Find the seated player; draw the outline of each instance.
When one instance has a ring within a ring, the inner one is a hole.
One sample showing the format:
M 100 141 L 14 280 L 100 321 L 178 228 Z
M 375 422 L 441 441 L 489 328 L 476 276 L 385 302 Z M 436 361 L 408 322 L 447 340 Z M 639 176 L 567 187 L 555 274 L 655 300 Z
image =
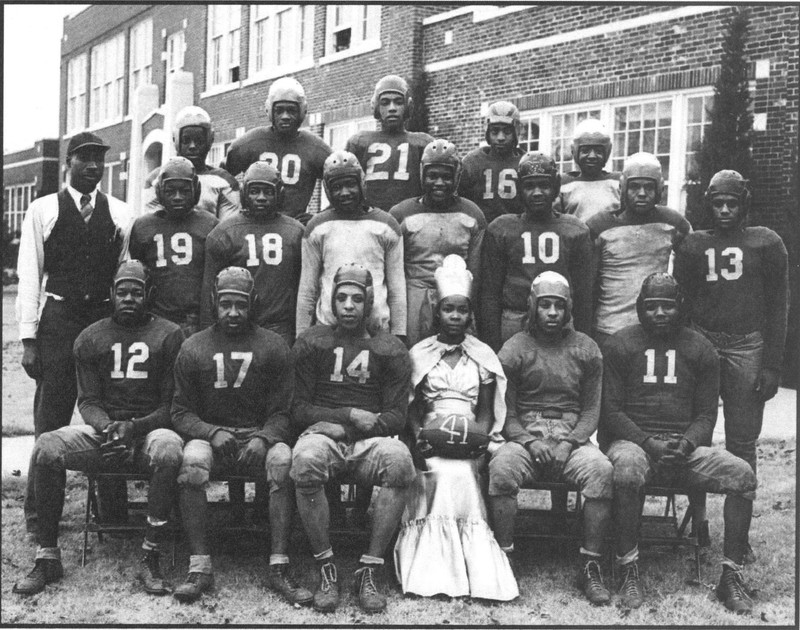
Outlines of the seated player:
M 159 596 L 170 592 L 159 566 L 159 550 L 174 503 L 175 484 L 181 462 L 183 441 L 172 429 L 169 411 L 174 389 L 172 367 L 184 337 L 179 326 L 147 312 L 149 281 L 147 270 L 138 260 L 121 263 L 114 277 L 111 295 L 114 314 L 85 328 L 76 339 L 74 353 L 77 370 L 79 411 L 86 424 L 68 426 L 41 435 L 35 443 L 32 459 L 36 470 L 35 482 L 39 545 L 34 569 L 14 586 L 13 592 L 24 595 L 37 594 L 64 575 L 58 542 L 59 524 L 65 499 L 66 469 L 96 473 L 106 471 L 150 471 L 147 528 L 142 546 L 144 553 L 137 575 L 147 593 Z
M 176 588 L 174 596 L 181 601 L 194 601 L 213 585 L 213 573 L 207 538 L 208 516 L 206 490 L 212 470 L 251 475 L 270 485 L 269 528 L 271 539 L 268 584 L 291 604 L 309 604 L 313 596 L 309 591 L 298 587 L 289 573 L 288 547 L 293 506 L 289 470 L 291 459 L 289 414 L 293 388 L 293 374 L 289 347 L 278 334 L 255 325 L 253 321 L 254 282 L 248 270 L 229 266 L 219 273 L 214 284 L 214 298 L 217 322 L 189 339 L 182 347 L 175 364 L 175 394 L 171 411 L 175 428 L 187 441 L 178 480 L 181 514 L 190 549 L 189 575 L 185 583 Z
M 367 325 L 373 303 L 373 279 L 369 271 L 360 265 L 347 265 L 337 271 L 332 281 L 331 310 L 337 322 L 333 325 L 317 325 L 300 334 L 293 348 L 296 378 L 293 419 L 300 436 L 294 448 L 291 472 L 296 488 L 297 507 L 318 566 L 320 581 L 313 596 L 313 607 L 320 612 L 333 612 L 339 603 L 339 585 L 337 567 L 329 536 L 329 505 L 324 486 L 328 481 L 346 473 L 360 485 L 381 486 L 375 501 L 373 525 L 368 549 L 361 557 L 355 575 L 355 590 L 360 607 L 367 613 L 380 612 L 386 608 L 386 598 L 379 590 L 379 577 L 386 549 L 399 524 L 405 502 L 406 490 L 415 475 L 410 452 L 400 440 L 393 439 L 405 426 L 411 368 L 408 352 L 402 342 L 386 331 L 368 332 Z
M 566 481 L 577 485 L 584 498 L 583 517 L 584 538 L 578 584 L 589 601 L 597 606 L 610 602 L 610 593 L 603 583 L 600 563 L 605 539 L 611 522 L 612 467 L 609 461 L 589 439 L 598 426 L 601 401 L 602 373 L 602 357 L 596 343 L 589 336 L 565 326 L 571 317 L 572 299 L 569 284 L 564 276 L 552 271 L 544 271 L 533 280 L 530 291 L 527 330 L 517 333 L 505 343 L 498 356 L 508 380 L 507 404 L 508 412 L 503 433 L 507 440 L 493 455 L 489 465 L 489 491 L 492 520 L 497 541 L 507 553 L 512 553 L 518 491 L 528 482 L 541 480 Z
M 746 591 L 742 574 L 756 486 L 756 474 L 746 462 L 727 451 L 709 447 L 716 419 L 719 385 L 719 360 L 712 344 L 703 335 L 683 325 L 679 287 L 672 276 L 656 272 L 644 280 L 636 303 L 640 323 L 624 328 L 609 338 L 603 349 L 604 359 L 603 407 L 598 436 L 600 444 L 614 466 L 614 527 L 616 534 L 616 559 L 623 579 L 620 592 L 622 606 L 637 608 L 643 603 L 638 572 L 638 539 L 643 501 L 643 486 L 649 482 L 679 485 L 697 492 L 725 493 L 722 574 L 715 593 L 728 609 L 744 614 L 752 609 L 752 602 Z
M 155 194 L 159 205 L 157 211 L 137 217 L 132 227 L 129 245 L 129 257 L 142 261 L 150 270 L 154 291 L 152 312 L 180 325 L 187 338 L 199 330 L 202 285 L 207 237 L 218 222 L 213 214 L 197 209 L 203 186 L 191 162 L 183 156 L 169 159 L 160 170 L 154 184 Z
M 388 75 L 381 78 L 376 84 L 371 103 L 375 119 L 379 121 L 379 129 L 374 131 L 360 131 L 348 140 L 345 150 L 354 154 L 366 173 L 366 200 L 369 205 L 388 211 L 396 204 L 410 197 L 417 197 L 422 193 L 419 166 L 423 148 L 434 139 L 426 133 L 406 131 L 406 121 L 410 118 L 413 105 L 408 84 L 401 76 Z

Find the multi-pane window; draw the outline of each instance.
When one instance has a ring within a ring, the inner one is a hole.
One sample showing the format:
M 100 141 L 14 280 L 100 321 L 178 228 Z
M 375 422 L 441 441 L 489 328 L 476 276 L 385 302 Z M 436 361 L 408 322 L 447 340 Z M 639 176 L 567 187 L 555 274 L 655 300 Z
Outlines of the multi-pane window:
M 573 167 L 572 142 L 575 128 L 579 123 L 588 118 L 598 118 L 600 114 L 600 109 L 586 109 L 571 112 L 552 115 L 552 129 L 550 146 L 551 155 L 562 173 L 570 171 Z
M 208 51 L 207 88 L 239 82 L 241 17 L 242 11 L 241 5 L 208 5 Z
M 347 5 L 328 5 L 327 9 L 325 54 L 329 55 L 350 50 L 356 52 L 373 44 L 379 43 L 380 37 L 380 27 L 381 5 L 365 5 L 349 4 Z
M 251 5 L 251 59 L 250 66 L 253 70 L 252 75 L 274 75 L 275 71 L 288 72 L 295 68 L 311 63 L 313 59 L 313 33 L 314 5 Z
M 713 95 L 700 95 L 687 98 L 687 131 L 685 148 L 686 156 L 686 166 L 685 171 L 687 184 L 695 184 L 699 183 L 700 174 L 696 156 L 701 147 L 702 139 L 710 124 L 710 117 L 709 113 L 713 100 Z
M 28 207 L 35 197 L 35 183 L 28 183 L 24 184 L 4 187 L 4 212 L 9 234 L 15 234 L 21 230 L 23 220 Z
M 668 187 L 671 159 L 672 115 L 672 99 L 668 98 L 614 107 L 613 149 L 612 153 L 611 168 L 618 171 L 622 169 L 625 157 L 638 152 L 653 153 L 660 161 L 665 182 Z
M 121 33 L 93 48 L 91 52 L 90 91 L 90 124 L 95 125 L 120 120 L 123 115 L 123 96 L 125 72 L 125 35 Z
M 70 59 L 67 65 L 67 120 L 66 129 L 67 135 L 83 129 L 86 125 L 87 76 L 86 78 L 88 56 L 84 53 L 74 58 Z
M 166 43 L 166 54 L 167 74 L 183 69 L 184 65 L 185 41 L 185 32 L 180 30 L 168 37 Z
M 136 89 L 141 86 L 150 84 L 152 80 L 152 66 L 153 22 L 151 18 L 134 26 L 130 32 L 129 57 L 129 111 L 133 111 L 133 105 Z
M 353 119 L 326 125 L 324 139 L 333 150 L 345 150 L 348 139 L 360 131 L 371 131 L 376 129 L 377 125 L 377 121 L 372 117 Z M 320 208 L 328 207 L 329 203 L 323 187 L 321 191 L 321 199 Z
M 227 151 L 231 144 L 231 142 L 220 142 L 212 145 L 206 160 L 208 164 L 214 167 L 219 167 L 226 155 Z
M 540 124 L 538 118 L 528 118 L 530 119 L 523 120 L 520 127 L 520 136 L 518 139 L 518 147 L 526 152 L 539 150 L 539 128 Z

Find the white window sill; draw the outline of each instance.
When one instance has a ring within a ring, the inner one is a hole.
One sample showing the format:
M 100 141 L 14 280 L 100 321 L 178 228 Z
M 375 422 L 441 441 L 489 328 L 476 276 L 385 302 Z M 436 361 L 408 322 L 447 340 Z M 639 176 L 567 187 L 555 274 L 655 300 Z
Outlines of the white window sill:
M 308 59 L 291 65 L 287 64 L 278 67 L 274 67 L 260 72 L 242 81 L 240 86 L 245 87 L 266 81 L 295 73 L 312 68 L 314 65 L 313 57 Z
M 200 94 L 200 98 L 205 98 L 229 92 L 236 90 L 241 88 L 243 84 L 241 80 L 236 82 L 218 85 L 210 88 Z
M 499 6 L 490 8 L 488 7 L 476 7 L 473 11 L 473 23 L 476 23 L 490 20 L 530 8 L 529 6 L 523 6 L 500 7 Z
M 368 40 L 352 48 L 342 51 L 334 53 L 331 53 L 319 59 L 319 65 L 324 65 L 377 50 L 381 49 L 383 43 L 379 40 Z

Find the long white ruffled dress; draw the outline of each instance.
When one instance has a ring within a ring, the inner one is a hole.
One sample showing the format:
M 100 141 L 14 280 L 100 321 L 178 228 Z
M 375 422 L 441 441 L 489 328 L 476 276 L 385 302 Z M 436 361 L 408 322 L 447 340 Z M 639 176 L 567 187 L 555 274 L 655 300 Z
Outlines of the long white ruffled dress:
M 480 470 L 485 467 L 485 458 L 462 460 L 432 457 L 425 460 L 429 471 L 417 471 L 417 476 L 409 492 L 400 532 L 394 551 L 396 573 L 403 592 L 426 596 L 444 594 L 452 597 L 465 596 L 502 601 L 512 600 L 519 595 L 518 586 L 505 553 L 501 550 L 487 522 L 487 510 L 481 486 Z M 420 387 L 427 414 L 455 413 L 473 417 L 481 383 L 490 384 L 496 376 L 463 353 L 453 369 L 442 359 L 428 372 Z

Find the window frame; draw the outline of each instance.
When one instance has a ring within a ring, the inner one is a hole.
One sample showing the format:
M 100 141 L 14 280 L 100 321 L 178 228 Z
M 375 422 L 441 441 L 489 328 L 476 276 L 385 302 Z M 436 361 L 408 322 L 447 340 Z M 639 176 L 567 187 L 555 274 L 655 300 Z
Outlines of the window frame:
M 318 60 L 321 65 L 380 49 L 382 45 L 381 38 L 381 29 L 382 9 L 381 5 L 346 4 L 326 5 L 325 37 L 324 56 Z M 335 38 L 338 33 L 350 28 L 350 42 L 347 48 L 335 50 Z M 361 18 L 354 11 L 358 9 L 362 11 Z M 344 17 L 340 13 L 337 18 L 337 12 L 346 11 Z
M 4 198 L 6 193 L 8 194 L 8 207 L 4 209 L 4 217 L 7 222 L 7 226 L 10 234 L 14 234 L 22 229 L 22 224 L 28 208 L 35 197 L 37 181 L 9 185 L 4 187 Z
M 129 40 L 129 59 L 128 82 L 129 88 L 128 111 L 134 111 L 135 91 L 139 86 L 152 84 L 153 56 L 153 18 L 148 18 L 136 24 L 130 29 Z
M 112 125 L 122 121 L 124 117 L 125 60 L 126 40 L 124 32 L 119 32 L 92 48 L 90 52 L 89 111 L 89 128 L 98 128 Z M 116 46 L 116 58 L 116 70 L 108 63 L 111 58 L 108 53 Z
M 70 59 L 67 64 L 67 99 L 66 134 L 73 134 L 86 128 L 88 108 L 88 63 L 89 55 L 87 51 Z
M 179 70 L 183 70 L 185 65 L 185 59 L 186 45 L 185 30 L 182 29 L 173 33 L 167 37 L 165 45 L 166 59 L 166 74 L 168 75 Z
M 251 5 L 250 17 L 248 79 L 244 81 L 243 85 L 259 82 L 294 73 L 313 67 L 315 5 Z M 280 15 L 287 20 L 279 32 L 286 45 L 281 46 L 276 42 Z
M 208 5 L 205 91 L 201 96 L 225 91 L 241 85 L 241 40 L 243 5 L 219 5 Z M 236 74 L 235 79 L 232 75 L 235 69 Z M 223 9 L 226 13 L 218 14 Z

